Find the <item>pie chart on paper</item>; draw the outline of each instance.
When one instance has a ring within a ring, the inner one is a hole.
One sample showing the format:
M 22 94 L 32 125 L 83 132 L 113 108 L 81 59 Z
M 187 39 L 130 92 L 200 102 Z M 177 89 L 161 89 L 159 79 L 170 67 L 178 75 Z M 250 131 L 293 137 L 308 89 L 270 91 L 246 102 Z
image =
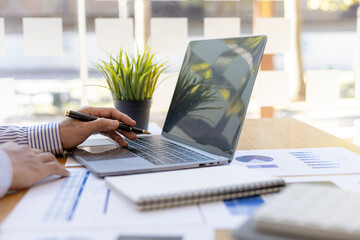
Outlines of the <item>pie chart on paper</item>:
M 272 157 L 259 155 L 246 155 L 244 156 L 240 156 L 235 158 L 235 160 L 240 162 L 247 163 L 265 163 L 270 162 L 274 160 Z

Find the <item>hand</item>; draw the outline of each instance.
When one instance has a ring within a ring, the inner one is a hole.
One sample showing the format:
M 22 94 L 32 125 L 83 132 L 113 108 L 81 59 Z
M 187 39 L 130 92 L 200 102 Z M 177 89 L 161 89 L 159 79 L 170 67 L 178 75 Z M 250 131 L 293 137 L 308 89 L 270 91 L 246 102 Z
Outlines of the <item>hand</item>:
M 128 143 L 119 135 L 119 133 L 127 138 L 131 140 L 135 140 L 137 136 L 133 133 L 122 130 L 116 129 L 119 125 L 119 121 L 123 123 L 131 126 L 135 126 L 136 122 L 126 115 L 113 108 L 105 108 L 85 107 L 78 110 L 80 112 L 96 116 L 101 118 L 94 121 L 86 122 L 82 122 L 78 120 L 70 118 L 67 118 L 60 122 L 60 133 L 61 143 L 64 150 L 76 147 L 87 139 L 91 134 L 96 133 L 101 133 L 107 135 L 123 147 L 127 147 Z
M 9 143 L 1 144 L 0 149 L 7 153 L 11 163 L 12 169 L 12 182 L 10 188 L 11 190 L 24 188 L 29 187 L 46 177 L 52 175 L 59 175 L 65 177 L 69 175 L 69 172 L 58 162 L 56 158 L 53 154 L 34 149 L 24 145 L 19 145 L 10 141 Z

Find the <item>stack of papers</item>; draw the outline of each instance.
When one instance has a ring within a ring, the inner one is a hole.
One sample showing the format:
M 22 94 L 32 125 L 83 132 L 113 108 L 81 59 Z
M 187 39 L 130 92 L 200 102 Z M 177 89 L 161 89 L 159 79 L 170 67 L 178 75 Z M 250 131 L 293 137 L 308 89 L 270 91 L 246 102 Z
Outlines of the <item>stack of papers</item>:
M 245 167 L 249 169 L 267 174 L 271 176 L 291 176 L 318 175 L 341 174 L 360 174 L 360 156 L 342 147 L 329 147 L 325 148 L 316 148 L 294 149 L 277 149 L 236 151 L 235 157 L 231 164 L 237 164 Z

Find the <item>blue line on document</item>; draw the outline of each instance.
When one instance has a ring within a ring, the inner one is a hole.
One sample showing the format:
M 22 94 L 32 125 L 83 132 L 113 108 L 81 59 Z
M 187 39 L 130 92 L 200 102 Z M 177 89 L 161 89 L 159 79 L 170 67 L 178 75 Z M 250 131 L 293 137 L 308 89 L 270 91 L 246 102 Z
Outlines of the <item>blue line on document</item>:
M 71 221 L 72 218 L 74 213 L 80 197 L 84 188 L 86 182 L 90 173 L 91 172 L 87 171 L 82 183 L 78 193 L 75 201 L 72 208 L 71 212 L 69 216 L 68 221 Z
M 49 207 L 49 209 L 46 213 L 44 217 L 43 221 L 48 221 L 52 214 L 53 214 L 53 210 L 54 210 L 58 201 L 56 200 L 60 199 L 60 197 L 62 194 L 64 190 L 64 186 L 66 186 L 68 184 L 70 177 L 66 178 L 65 178 L 56 194 L 55 195 L 54 199 L 51 203 Z
M 106 214 L 107 212 L 108 205 L 110 193 L 110 189 L 108 189 L 105 202 L 103 213 Z

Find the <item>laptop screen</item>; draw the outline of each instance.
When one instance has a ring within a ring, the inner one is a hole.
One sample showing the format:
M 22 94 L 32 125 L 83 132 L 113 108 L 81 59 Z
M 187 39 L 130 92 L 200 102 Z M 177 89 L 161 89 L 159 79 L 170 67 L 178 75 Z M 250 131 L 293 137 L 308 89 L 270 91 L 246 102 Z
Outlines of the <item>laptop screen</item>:
M 190 42 L 186 52 L 172 100 L 163 129 L 163 135 L 168 137 L 211 153 L 229 157 L 233 155 L 244 119 L 265 46 L 266 36 L 252 36 L 229 39 L 221 39 L 194 41 Z

